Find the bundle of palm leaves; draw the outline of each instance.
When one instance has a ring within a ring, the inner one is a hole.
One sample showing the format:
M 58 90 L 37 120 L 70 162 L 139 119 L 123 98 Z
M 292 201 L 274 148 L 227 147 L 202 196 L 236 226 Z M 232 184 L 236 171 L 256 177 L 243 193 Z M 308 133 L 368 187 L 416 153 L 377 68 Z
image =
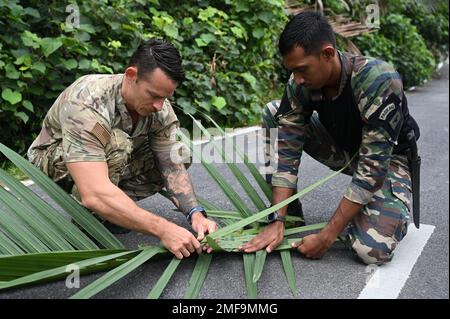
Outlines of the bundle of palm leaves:
M 65 215 L 53 207 L 16 179 L 0 169 L 0 290 L 41 283 L 65 278 L 73 271 L 68 265 L 77 265 L 82 275 L 103 271 L 107 271 L 104 275 L 76 293 L 70 298 L 90 298 L 122 278 L 153 257 L 160 256 L 172 259 L 160 278 L 150 292 L 147 298 L 159 298 L 181 261 L 175 258 L 162 246 L 147 246 L 132 250 L 127 249 L 88 211 L 37 168 L 12 150 L 0 143 L 0 151 L 50 197 L 63 210 Z M 242 254 L 245 273 L 245 280 L 249 298 L 257 298 L 257 283 L 262 273 L 266 257 L 266 251 L 262 250 L 252 254 L 243 254 L 237 249 L 244 243 L 252 239 L 266 224 L 266 217 L 271 213 L 304 195 L 336 175 L 341 171 L 336 172 L 306 188 L 282 202 L 269 208 L 256 190 L 237 166 L 229 160 L 224 161 L 259 212 L 252 211 L 238 194 L 213 165 L 202 161 L 202 164 L 236 209 L 236 211 L 225 211 L 203 199 L 198 199 L 206 209 L 209 216 L 215 218 L 223 227 L 206 237 L 202 243 L 207 244 L 214 249 L 214 253 L 199 255 L 184 298 L 196 298 L 203 284 L 214 254 L 223 251 Z M 289 286 L 295 298 L 298 292 L 290 251 L 292 242 L 299 240 L 288 236 L 321 229 L 325 223 L 301 227 L 286 227 L 284 243 L 278 247 Z M 247 156 L 235 148 L 235 152 L 240 156 L 268 202 L 272 196 L 270 188 L 254 164 L 250 162 Z M 225 160 L 225 154 L 199 122 L 193 119 L 210 139 Z M 195 156 L 199 155 L 195 150 L 191 141 L 180 133 L 180 137 L 190 148 Z M 296 221 L 296 217 L 289 217 L 287 223 Z M 210 117 L 210 121 L 220 129 Z M 72 223 L 71 219 L 77 223 L 78 227 Z

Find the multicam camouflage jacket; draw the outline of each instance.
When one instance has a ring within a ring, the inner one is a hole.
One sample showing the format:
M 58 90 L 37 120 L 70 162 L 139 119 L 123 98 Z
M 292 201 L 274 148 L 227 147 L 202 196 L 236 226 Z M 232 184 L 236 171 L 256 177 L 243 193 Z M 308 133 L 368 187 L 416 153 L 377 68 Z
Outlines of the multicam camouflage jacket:
M 138 149 L 149 137 L 151 149 L 168 150 L 176 143 L 174 136 L 179 125 L 178 120 L 169 102 L 166 100 L 162 110 L 147 117 L 140 117 L 134 128 L 131 117 L 126 108 L 121 92 L 121 85 L 124 74 L 110 75 L 93 74 L 81 77 L 61 93 L 48 112 L 43 122 L 42 130 L 28 150 L 28 156 L 31 162 L 43 150 L 55 143 L 62 143 L 63 153 L 63 159 L 65 163 L 85 161 L 106 161 L 105 154 L 105 147 L 111 136 L 111 131 L 118 128 L 128 134 L 133 144 L 133 149 Z

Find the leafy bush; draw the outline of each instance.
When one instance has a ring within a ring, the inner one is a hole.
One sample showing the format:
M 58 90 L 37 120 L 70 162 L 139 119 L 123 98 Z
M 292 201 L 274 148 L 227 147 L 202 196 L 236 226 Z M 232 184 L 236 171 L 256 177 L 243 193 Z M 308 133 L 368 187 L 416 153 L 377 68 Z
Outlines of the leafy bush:
M 81 75 L 92 73 L 122 73 L 132 53 L 141 41 L 154 36 L 166 38 L 181 51 L 188 79 L 177 91 L 173 102 L 185 112 L 194 114 L 197 109 L 208 112 L 225 126 L 258 122 L 262 106 L 277 89 L 275 85 L 281 67 L 277 53 L 277 39 L 287 19 L 284 12 L 282 0 L 247 1 L 225 0 L 208 0 L 188 1 L 167 0 L 160 2 L 156 0 L 79 1 L 80 23 L 76 28 L 65 22 L 72 15 L 68 3 L 36 1 L 0 0 L 0 72 L 1 86 L 0 111 L 1 141 L 22 154 L 38 133 L 45 114 L 61 91 Z M 179 111 L 179 116 L 183 121 L 183 114 Z
M 425 2 L 421 1 L 405 0 L 396 0 L 391 2 L 390 0 L 388 9 L 391 12 L 401 13 L 411 19 L 411 23 L 416 26 L 418 31 L 423 37 L 427 46 L 434 54 L 436 61 L 439 61 L 443 55 L 448 55 L 449 43 L 449 5 L 448 1 L 441 1 L 443 0 Z

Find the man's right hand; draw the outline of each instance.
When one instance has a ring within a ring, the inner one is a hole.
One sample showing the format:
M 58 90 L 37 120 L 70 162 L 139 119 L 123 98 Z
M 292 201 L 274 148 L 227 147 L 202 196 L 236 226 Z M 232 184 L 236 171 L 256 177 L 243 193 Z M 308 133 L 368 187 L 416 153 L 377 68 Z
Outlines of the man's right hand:
M 160 238 L 162 244 L 179 259 L 181 259 L 184 257 L 189 257 L 191 253 L 197 252 L 197 254 L 201 254 L 202 250 L 201 245 L 194 235 L 186 229 L 168 221 L 164 226 L 164 229 Z
M 238 249 L 241 251 L 247 253 L 251 253 L 259 250 L 264 249 L 269 253 L 276 249 L 282 242 L 284 237 L 284 224 L 277 221 L 267 226 L 256 236 L 250 241 L 245 244 Z

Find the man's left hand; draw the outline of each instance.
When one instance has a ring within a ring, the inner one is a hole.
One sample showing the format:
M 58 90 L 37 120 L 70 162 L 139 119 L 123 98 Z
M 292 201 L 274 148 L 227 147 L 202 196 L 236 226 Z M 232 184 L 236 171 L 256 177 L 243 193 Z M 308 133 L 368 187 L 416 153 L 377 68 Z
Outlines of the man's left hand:
M 322 233 L 317 233 L 319 234 L 314 234 L 306 236 L 301 240 L 292 244 L 292 247 L 297 249 L 300 253 L 304 255 L 308 258 L 314 259 L 318 259 L 322 258 L 331 245 L 333 244 L 334 240 L 328 239 L 327 236 Z
M 192 226 L 193 230 L 197 233 L 197 240 L 200 241 L 204 239 L 206 234 L 210 234 L 218 229 L 218 227 L 217 223 L 211 220 L 206 218 L 200 213 L 194 213 L 192 217 Z M 202 249 L 207 251 L 207 253 L 211 253 L 213 249 L 208 246 L 209 245 L 204 245 Z

